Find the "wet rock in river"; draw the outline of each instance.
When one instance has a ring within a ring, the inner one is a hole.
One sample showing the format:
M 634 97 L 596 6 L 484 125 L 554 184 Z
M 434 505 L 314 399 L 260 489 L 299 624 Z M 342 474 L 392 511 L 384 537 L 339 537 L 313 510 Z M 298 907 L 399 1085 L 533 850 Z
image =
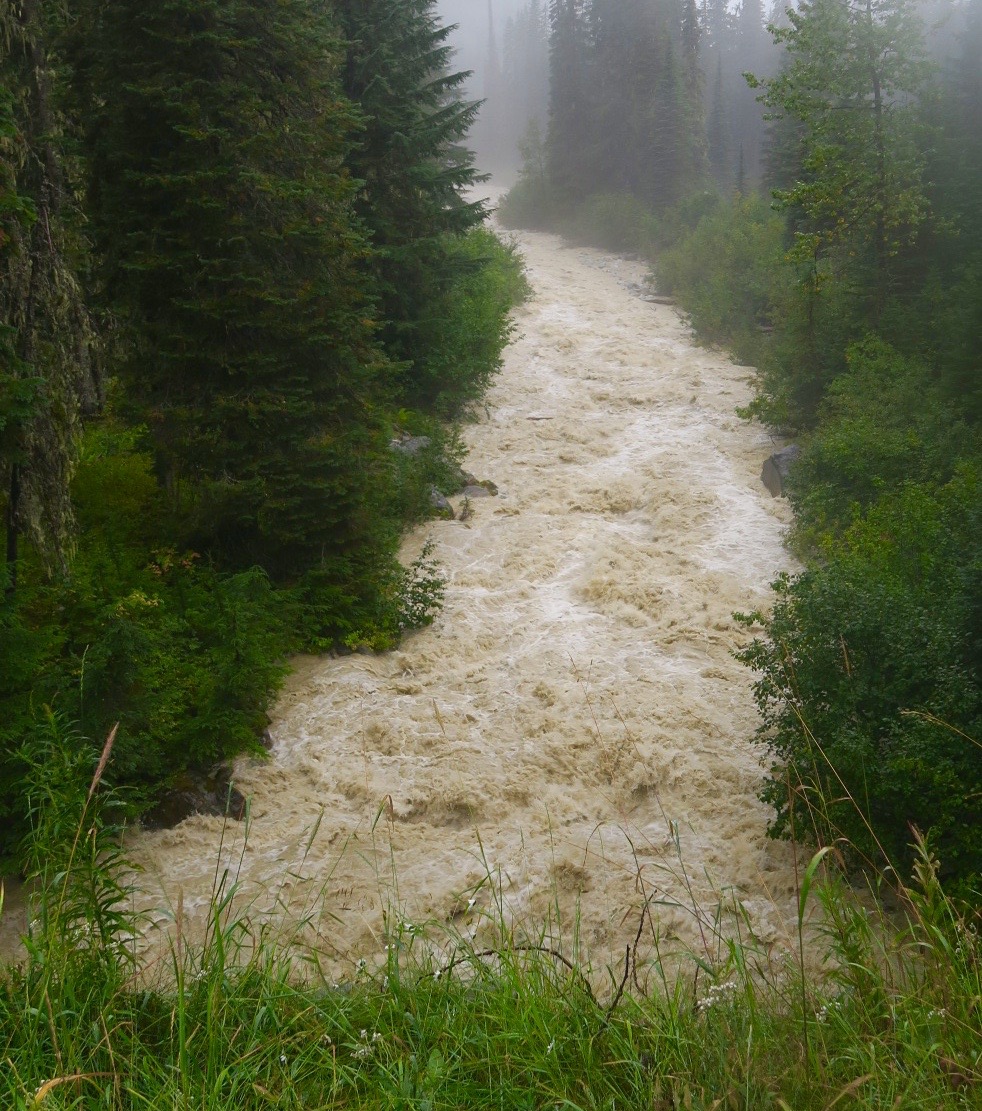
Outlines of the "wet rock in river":
M 784 496 L 786 483 L 792 465 L 801 456 L 801 449 L 797 445 L 792 444 L 771 455 L 764 463 L 761 474 L 761 479 L 763 483 L 774 497 Z
M 222 811 L 216 799 L 214 788 L 209 789 L 205 780 L 189 773 L 185 773 L 175 779 L 173 786 L 162 795 L 154 807 L 143 817 L 143 825 L 151 830 L 169 829 L 179 825 L 188 818 L 198 814 L 216 816 L 221 815 Z
M 455 512 L 451 504 L 444 494 L 434 486 L 430 488 L 429 501 L 431 506 L 435 512 L 435 515 L 444 519 L 449 520 L 455 519 Z
M 164 792 L 154 807 L 143 816 L 143 826 L 152 830 L 172 829 L 194 815 L 226 816 L 235 820 L 243 820 L 246 810 L 246 798 L 234 785 L 230 769 L 221 766 L 212 776 L 186 772 L 177 777 L 170 788 Z
M 247 800 L 244 794 L 235 786 L 231 771 L 229 768 L 222 766 L 214 777 L 215 789 L 214 794 L 222 813 L 239 822 L 246 817 Z

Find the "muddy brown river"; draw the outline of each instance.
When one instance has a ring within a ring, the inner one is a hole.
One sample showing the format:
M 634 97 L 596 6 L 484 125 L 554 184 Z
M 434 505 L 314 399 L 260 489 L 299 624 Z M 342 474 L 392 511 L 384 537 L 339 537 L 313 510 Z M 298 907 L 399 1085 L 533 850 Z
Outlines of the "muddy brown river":
M 539 234 L 518 235 L 534 295 L 515 315 L 516 335 L 478 421 L 465 427 L 469 471 L 498 485 L 499 496 L 471 500 L 465 520 L 430 522 L 408 539 L 405 556 L 412 560 L 428 539 L 447 579 L 446 604 L 434 624 L 388 655 L 298 659 L 274 712 L 272 758 L 239 764 L 237 784 L 252 800 L 249 828 L 202 817 L 133 841 L 149 906 L 182 906 L 186 932 L 201 928 L 216 874 L 228 869 L 254 918 L 309 919 L 327 964 L 339 978 L 382 959 L 386 920 L 429 925 L 437 945 L 444 927 L 478 936 L 501 914 L 519 935 L 546 932 L 596 968 L 620 964 L 646 901 L 662 945 L 700 947 L 722 901 L 724 928 L 750 928 L 765 946 L 783 943 L 793 917 L 794 872 L 790 848 L 766 838 L 767 811 L 755 795 L 763 772 L 750 739 L 756 726 L 749 675 L 731 654 L 748 637 L 731 615 L 768 602 L 767 585 L 791 560 L 781 544 L 789 510 L 759 483 L 760 464 L 775 447 L 764 429 L 740 420 L 733 410 L 750 399 L 750 370 L 696 344 L 675 309 L 639 297 L 645 268 Z

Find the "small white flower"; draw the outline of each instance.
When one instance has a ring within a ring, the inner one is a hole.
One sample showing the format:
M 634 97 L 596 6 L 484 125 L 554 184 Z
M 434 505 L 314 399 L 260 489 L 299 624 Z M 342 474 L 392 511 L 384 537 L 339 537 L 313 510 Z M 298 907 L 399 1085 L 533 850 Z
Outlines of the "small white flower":
M 287 1062 L 287 1058 L 286 1056 L 281 1054 L 279 1059 L 281 1065 L 286 1066 Z
M 698 1012 L 705 1012 L 718 1003 L 723 1002 L 737 992 L 737 984 L 732 980 L 718 984 L 714 984 L 710 986 L 706 997 L 697 1001 L 696 1006 Z

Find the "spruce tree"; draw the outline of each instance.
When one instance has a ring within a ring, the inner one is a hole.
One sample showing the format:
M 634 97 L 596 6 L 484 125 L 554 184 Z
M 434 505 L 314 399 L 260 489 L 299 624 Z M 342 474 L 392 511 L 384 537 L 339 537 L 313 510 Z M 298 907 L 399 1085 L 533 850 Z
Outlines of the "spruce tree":
M 0 471 L 5 499 L 7 580 L 9 590 L 16 580 L 19 534 L 26 533 L 50 570 L 68 571 L 75 524 L 68 487 L 75 467 L 83 411 L 98 408 L 101 390 L 94 355 L 96 339 L 83 288 L 86 252 L 79 230 L 83 221 L 74 201 L 75 183 L 70 180 L 65 138 L 71 124 L 62 110 L 63 86 L 51 56 L 51 42 L 60 29 L 61 12 L 44 8 L 37 0 L 0 5 L 0 153 Z
M 369 292 L 360 268 L 369 250 L 352 217 L 353 184 L 346 166 L 356 119 L 339 90 L 339 53 L 328 5 L 320 0 L 176 0 L 148 6 L 140 0 L 81 0 L 74 55 L 80 96 L 88 109 L 89 198 L 106 299 L 123 321 L 126 349 L 121 369 L 130 417 L 149 428 L 160 476 L 175 510 L 191 521 L 191 539 L 231 566 L 259 563 L 282 577 L 320 566 L 343 582 L 351 559 L 365 559 L 377 546 L 375 518 L 387 471 L 377 401 L 390 373 L 375 344 Z
M 752 84 L 764 87 L 763 101 L 769 108 L 801 123 L 801 175 L 779 198 L 800 217 L 795 254 L 800 260 L 828 259 L 868 291 L 870 310 L 875 320 L 893 281 L 896 257 L 926 217 L 927 203 L 923 180 L 923 157 L 918 149 L 914 105 L 925 79 L 919 27 L 908 0 L 866 0 L 855 6 L 847 0 L 807 0 L 797 12 L 789 12 L 790 26 L 774 33 L 787 52 L 786 68 L 776 78 Z
M 471 266 L 458 249 L 458 239 L 487 215 L 483 205 L 465 195 L 480 179 L 471 154 L 462 144 L 479 106 L 461 101 L 460 90 L 468 74 L 450 71 L 449 29 L 437 22 L 433 0 L 338 0 L 338 13 L 347 43 L 343 90 L 360 110 L 362 128 L 347 161 L 360 184 L 356 209 L 371 237 L 373 253 L 369 264 L 384 325 L 380 334 L 387 352 L 400 367 L 399 390 L 401 403 L 430 410 L 444 408 L 446 352 L 433 349 L 431 329 L 462 270 Z
M 579 201 L 595 190 L 596 158 L 592 147 L 596 133 L 591 83 L 592 39 L 585 0 L 550 0 L 550 105 L 547 143 L 550 181 L 561 203 Z

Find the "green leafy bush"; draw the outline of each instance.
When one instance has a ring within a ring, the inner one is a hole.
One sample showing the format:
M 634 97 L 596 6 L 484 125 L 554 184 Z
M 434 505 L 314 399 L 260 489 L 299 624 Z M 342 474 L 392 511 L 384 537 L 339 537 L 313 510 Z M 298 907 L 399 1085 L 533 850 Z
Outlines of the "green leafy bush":
M 982 848 L 977 829 L 978 801 L 982 787 L 982 634 L 979 597 L 982 524 L 979 476 L 964 469 L 936 494 L 912 484 L 883 499 L 850 527 L 825 564 L 777 582 L 774 612 L 764 622 L 765 633 L 739 655 L 759 675 L 754 690 L 763 721 L 757 736 L 775 760 L 762 797 L 776 806 L 775 835 L 816 836 L 823 843 L 844 836 L 858 856 L 882 865 L 884 856 L 901 870 L 909 863 L 913 828 L 923 831 L 941 861 L 944 874 L 967 888 L 982 874 Z
M 498 204 L 495 217 L 504 228 L 512 229 L 523 228 L 533 230 L 551 230 L 554 226 L 556 210 L 556 201 L 549 187 L 543 180 L 526 177 L 522 177 L 505 195 Z
M 17 595 L 0 603 L 0 766 L 3 772 L 0 799 L 0 861 L 15 863 L 27 816 L 23 791 L 30 768 L 21 747 L 48 717 L 47 705 L 76 721 L 88 736 L 103 736 L 119 721 L 114 760 L 115 781 L 130 784 L 132 808 L 138 811 L 170 777 L 190 767 L 205 767 L 257 744 L 266 723 L 266 709 L 283 676 L 287 652 L 298 643 L 296 601 L 289 590 L 276 590 L 258 569 L 227 575 L 203 563 L 195 553 L 167 547 L 161 537 L 176 530 L 137 430 L 123 431 L 108 421 L 89 430 L 73 489 L 80 531 L 71 578 L 47 579 L 29 559 Z
M 529 294 L 520 255 L 486 228 L 481 227 L 446 242 L 446 251 L 453 257 L 452 280 L 445 283 L 441 296 L 432 302 L 428 316 L 418 322 L 417 329 L 426 357 L 414 366 L 413 396 L 422 409 L 446 419 L 459 416 L 468 405 L 482 396 L 500 366 L 502 353 L 513 330 L 508 318 L 512 308 Z
M 620 252 L 649 254 L 657 237 L 658 224 L 655 217 L 637 198 L 625 193 L 602 193 L 590 197 L 579 206 L 571 217 L 562 223 L 563 232 L 577 241 L 596 248 Z
M 958 461 L 970 454 L 974 436 L 928 370 L 917 361 L 903 356 L 882 340 L 873 335 L 847 349 L 847 370 L 831 383 L 821 409 L 819 426 L 806 443 L 795 472 L 792 497 L 797 516 L 799 537 L 819 537 L 828 530 L 838 531 L 879 498 L 909 483 L 943 483 L 950 478 Z
M 739 360 L 755 362 L 762 344 L 762 329 L 771 326 L 781 278 L 784 255 L 784 220 L 772 212 L 762 198 L 738 196 L 729 204 L 718 204 L 700 218 L 693 231 L 681 235 L 673 245 L 658 256 L 655 268 L 658 285 L 675 296 L 690 314 L 694 328 L 700 336 L 712 342 L 731 344 Z

